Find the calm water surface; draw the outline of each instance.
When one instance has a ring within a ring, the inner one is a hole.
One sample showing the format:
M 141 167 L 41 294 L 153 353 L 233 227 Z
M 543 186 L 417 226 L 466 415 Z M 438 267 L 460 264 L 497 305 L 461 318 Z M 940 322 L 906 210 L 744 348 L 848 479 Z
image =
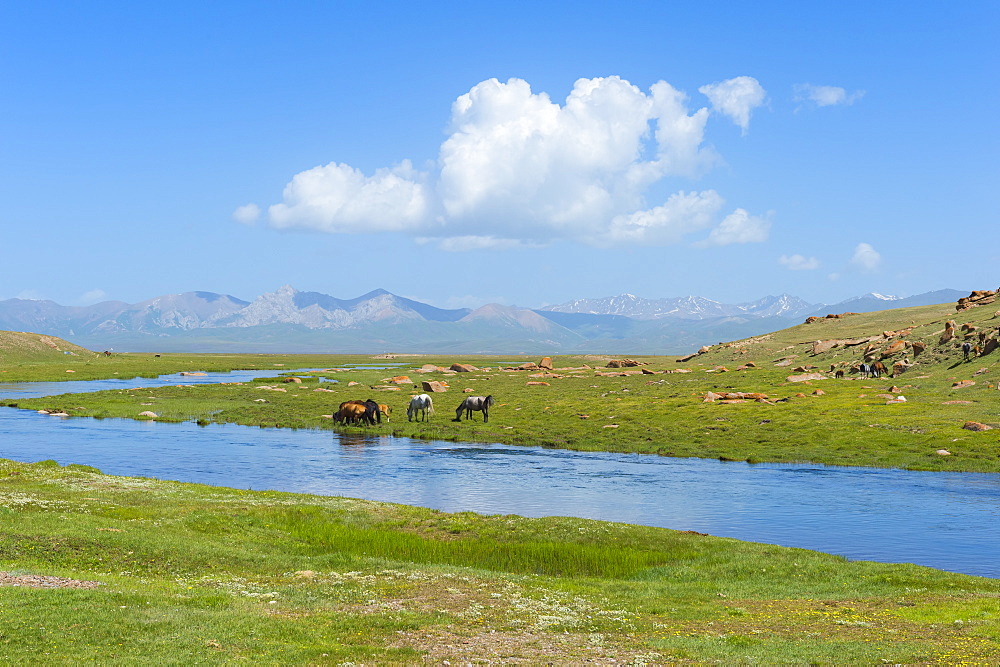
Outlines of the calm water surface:
M 126 420 L 65 419 L 0 407 L 0 457 L 26 461 L 45 460 L 92 465 L 109 474 L 152 477 L 234 487 L 338 495 L 422 506 L 443 510 L 533 516 L 563 515 L 665 527 L 829 552 L 855 559 L 916 563 L 957 572 L 1000 578 L 1000 475 L 936 473 L 810 465 L 723 463 L 711 460 L 564 451 L 538 448 L 417 441 L 401 438 L 338 435 L 329 431 L 266 429 L 228 425 L 169 424 Z

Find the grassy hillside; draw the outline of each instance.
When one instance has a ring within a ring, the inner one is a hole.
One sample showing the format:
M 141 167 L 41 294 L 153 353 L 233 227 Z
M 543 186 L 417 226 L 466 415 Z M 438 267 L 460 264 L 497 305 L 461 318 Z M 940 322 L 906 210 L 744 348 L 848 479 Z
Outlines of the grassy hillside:
M 66 356 L 75 356 L 90 360 L 96 356 L 94 352 L 56 337 L 24 332 L 0 331 L 0 365 L 18 364 L 22 363 L 62 361 Z

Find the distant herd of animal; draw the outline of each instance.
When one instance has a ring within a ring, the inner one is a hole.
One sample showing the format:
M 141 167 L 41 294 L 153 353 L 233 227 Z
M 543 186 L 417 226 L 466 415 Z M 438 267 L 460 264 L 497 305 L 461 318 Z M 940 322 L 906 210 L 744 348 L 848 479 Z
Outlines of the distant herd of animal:
M 378 403 L 371 399 L 365 401 L 357 400 L 342 402 L 333 417 L 336 423 L 350 425 L 374 425 L 382 422 L 383 416 L 388 422 L 391 409 L 388 405 Z M 465 398 L 456 410 L 456 417 L 454 421 L 461 421 L 464 413 L 466 419 L 472 420 L 473 412 L 482 412 L 484 422 L 489 422 L 489 409 L 495 402 L 491 394 L 487 396 L 470 396 Z M 407 408 L 407 418 L 410 422 L 415 418 L 425 422 L 433 411 L 433 400 L 427 393 L 412 397 Z

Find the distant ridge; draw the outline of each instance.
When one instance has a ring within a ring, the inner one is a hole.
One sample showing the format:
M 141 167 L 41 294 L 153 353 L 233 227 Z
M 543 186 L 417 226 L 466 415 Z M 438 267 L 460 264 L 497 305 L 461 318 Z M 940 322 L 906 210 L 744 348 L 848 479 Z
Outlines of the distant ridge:
M 0 301 L 0 330 L 29 331 L 65 338 L 90 349 L 126 351 L 375 353 L 380 352 L 550 353 L 683 354 L 707 344 L 762 334 L 800 323 L 809 315 L 848 311 L 859 312 L 951 302 L 968 293 L 945 289 L 902 299 L 872 293 L 831 305 L 810 304 L 788 293 L 730 305 L 698 296 L 648 299 L 629 294 L 597 299 L 580 299 L 536 310 L 495 304 L 472 309 L 442 309 L 378 289 L 348 300 L 317 292 L 301 292 L 288 284 L 250 301 L 206 291 L 163 295 L 133 305 L 113 300 L 85 307 L 65 307 L 50 301 L 14 299 Z

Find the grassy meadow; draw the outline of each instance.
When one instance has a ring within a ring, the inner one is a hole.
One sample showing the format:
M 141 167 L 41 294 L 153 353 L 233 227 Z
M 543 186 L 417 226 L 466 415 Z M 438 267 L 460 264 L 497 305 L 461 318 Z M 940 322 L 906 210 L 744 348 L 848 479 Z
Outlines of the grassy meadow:
M 339 498 L 240 490 L 105 475 L 84 466 L 0 461 L 0 584 L 0 634 L 5 660 L 36 664 L 261 663 L 270 664 L 545 663 L 649 664 L 653 663 L 994 664 L 1000 659 L 1000 580 L 951 574 L 915 566 L 855 562 L 819 553 L 661 529 L 576 519 L 448 514 L 419 508 Z
M 826 554 L 655 528 L 564 518 L 537 519 L 457 513 L 340 498 L 239 490 L 105 475 L 87 466 L 0 461 L 0 585 L 0 611 L 0 644 L 7 659 L 22 662 L 369 664 L 436 662 L 484 664 L 537 663 L 1000 664 L 1000 580 L 951 574 L 918 566 L 852 562 Z M 999 351 L 965 361 L 960 348 L 965 332 L 941 342 L 948 319 L 994 336 L 1000 319 L 985 307 L 959 314 L 945 305 L 826 319 L 743 341 L 720 344 L 682 363 L 674 357 L 633 357 L 641 366 L 607 369 L 609 357 L 553 356 L 553 369 L 512 369 L 539 357 L 399 356 L 393 359 L 338 356 L 96 354 L 18 333 L 0 356 L 0 382 L 137 376 L 247 368 L 267 369 L 271 377 L 248 383 L 165 387 L 5 401 L 6 405 L 79 417 L 237 423 L 268 428 L 312 428 L 424 438 L 758 461 L 788 461 L 979 472 L 1000 472 L 999 430 L 968 431 L 966 421 L 1000 428 Z M 341 401 L 370 398 L 392 407 L 390 420 L 374 427 L 338 426 L 330 419 Z M 875 358 L 902 341 L 884 363 L 912 362 L 897 378 L 834 377 L 833 369 L 849 370 L 872 344 Z M 405 406 L 424 380 L 447 383 L 428 422 L 406 421 Z M 456 405 L 469 393 L 497 398 L 489 420 L 454 421 Z M 745 392 L 764 397 L 711 400 L 710 393 Z M 454 362 L 477 367 L 467 373 L 448 370 Z M 788 378 L 818 372 L 815 380 Z

